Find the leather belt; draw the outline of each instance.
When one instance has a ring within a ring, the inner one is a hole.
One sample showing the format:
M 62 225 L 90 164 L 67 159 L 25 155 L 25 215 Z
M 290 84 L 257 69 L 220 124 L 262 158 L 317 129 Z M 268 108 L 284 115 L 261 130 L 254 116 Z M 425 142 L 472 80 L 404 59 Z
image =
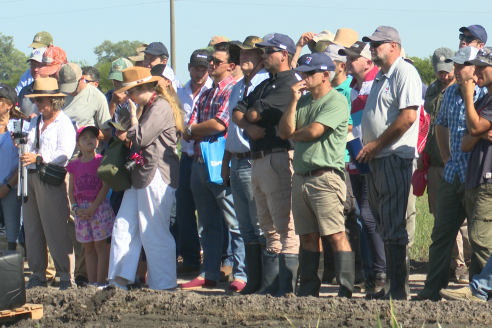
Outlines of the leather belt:
M 204 163 L 204 159 L 203 156 L 199 156 L 193 155 L 192 158 L 193 156 L 193 160 L 197 162 L 202 164 Z
M 37 170 L 35 169 L 28 169 L 28 171 L 27 169 L 28 173 L 37 173 Z
M 250 158 L 252 154 L 250 150 L 249 152 L 241 153 L 233 153 L 233 156 L 237 159 L 245 159 Z
M 253 160 L 262 158 L 266 156 L 267 155 L 275 153 L 288 152 L 289 150 L 290 149 L 282 148 L 272 148 L 274 149 L 270 149 L 257 152 L 253 152 L 251 153 L 251 157 Z
M 301 174 L 295 173 L 298 175 L 302 177 L 319 176 L 325 174 L 323 173 L 331 172 L 335 173 L 341 177 L 341 173 L 337 170 L 332 168 L 321 168 L 319 169 L 313 170 L 303 174 Z

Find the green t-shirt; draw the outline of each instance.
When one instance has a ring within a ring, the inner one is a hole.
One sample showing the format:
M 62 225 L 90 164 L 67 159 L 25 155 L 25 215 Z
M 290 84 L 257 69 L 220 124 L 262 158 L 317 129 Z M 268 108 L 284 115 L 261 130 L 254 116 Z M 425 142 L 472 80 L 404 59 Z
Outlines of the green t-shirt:
M 322 168 L 331 168 L 336 169 L 343 173 L 345 164 L 345 154 L 349 116 L 349 108 L 346 98 L 340 93 L 333 88 L 325 95 L 314 102 L 310 93 L 303 96 L 298 100 L 296 115 L 296 131 L 315 122 L 328 126 L 329 128 L 324 134 L 314 141 L 308 142 L 303 142 L 297 141 L 294 150 L 294 158 L 293 165 L 295 173 L 304 174 L 310 171 Z
M 348 101 L 349 111 L 351 110 L 351 93 L 352 87 L 351 89 L 350 85 L 352 81 L 352 76 L 348 76 L 346 80 L 338 86 L 334 88 L 336 90 L 346 97 L 347 101 Z M 346 150 L 345 153 L 345 161 L 346 163 L 350 162 L 350 156 L 348 150 Z M 354 125 L 350 114 L 349 119 L 349 125 Z

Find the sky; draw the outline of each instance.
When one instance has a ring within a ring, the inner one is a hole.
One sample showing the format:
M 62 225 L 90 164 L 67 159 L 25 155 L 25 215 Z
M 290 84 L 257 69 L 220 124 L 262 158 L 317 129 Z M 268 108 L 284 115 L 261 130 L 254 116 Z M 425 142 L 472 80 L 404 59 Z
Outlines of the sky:
M 407 56 L 427 57 L 440 47 L 448 47 L 456 51 L 459 44 L 459 27 L 478 24 L 492 32 L 491 6 L 465 6 L 463 1 L 420 0 L 408 1 L 380 0 L 376 2 L 358 0 L 344 1 L 313 0 L 309 1 L 279 0 L 219 0 L 215 1 L 193 0 L 175 0 L 176 58 L 176 74 L 183 84 L 189 80 L 187 65 L 191 53 L 196 49 L 207 46 L 213 35 L 224 35 L 233 40 L 243 41 L 249 35 L 263 36 L 273 32 L 289 35 L 296 43 L 303 32 L 311 31 L 317 33 L 323 30 L 328 30 L 335 34 L 338 28 L 350 28 L 358 32 L 360 38 L 371 35 L 379 25 L 392 26 L 398 30 Z M 14 37 L 14 45 L 29 56 L 31 50 L 29 46 L 35 34 L 40 31 L 49 31 L 54 39 L 54 45 L 65 49 L 69 61 L 86 61 L 93 65 L 97 62 L 93 50 L 105 40 L 116 42 L 123 40 L 138 40 L 148 43 L 156 41 L 163 42 L 170 51 L 170 0 L 120 0 L 116 2 L 92 0 L 79 1 L 67 0 L 0 0 L 3 13 L 0 18 L 1 34 Z M 303 53 L 308 51 L 307 46 Z

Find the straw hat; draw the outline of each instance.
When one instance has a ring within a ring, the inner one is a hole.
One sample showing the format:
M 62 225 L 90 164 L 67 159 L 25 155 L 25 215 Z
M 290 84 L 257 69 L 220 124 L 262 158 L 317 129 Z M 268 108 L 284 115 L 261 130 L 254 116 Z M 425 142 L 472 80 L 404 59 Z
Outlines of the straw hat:
M 126 69 L 122 71 L 123 75 L 123 84 L 122 82 L 123 87 L 115 91 L 115 93 L 121 93 L 139 85 L 160 81 L 164 77 L 160 76 L 152 76 L 150 71 L 148 68 L 140 67 L 132 67 Z
M 29 98 L 32 97 L 66 97 L 66 94 L 60 93 L 58 86 L 57 80 L 54 78 L 39 78 L 34 81 L 33 92 L 34 93 L 24 96 Z
M 358 41 L 358 33 L 355 31 L 351 29 L 347 28 L 342 28 L 338 29 L 335 37 L 333 41 L 333 43 L 337 44 L 346 48 L 350 48 L 354 43 Z

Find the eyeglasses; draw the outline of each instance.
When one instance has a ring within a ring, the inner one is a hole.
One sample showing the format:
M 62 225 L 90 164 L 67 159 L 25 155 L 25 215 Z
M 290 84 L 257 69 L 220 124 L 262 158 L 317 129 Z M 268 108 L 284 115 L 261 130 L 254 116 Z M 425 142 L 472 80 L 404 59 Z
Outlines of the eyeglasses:
M 264 51 L 266 54 L 270 55 L 277 52 L 281 52 L 285 50 L 280 49 L 270 48 L 265 48 Z
M 392 41 L 373 41 L 375 42 L 370 42 L 370 48 L 376 49 L 377 48 L 383 44 L 388 43 L 394 42 Z
M 314 70 L 310 71 L 304 72 L 301 73 L 307 76 L 311 76 L 317 73 L 324 72 L 323 70 Z
M 228 63 L 229 62 L 225 62 L 218 60 L 220 59 L 214 58 L 212 58 L 211 61 L 213 66 L 217 67 L 221 65 L 222 64 Z
M 34 97 L 30 99 L 32 103 L 42 103 L 45 97 Z
M 472 35 L 466 35 L 462 33 L 462 34 L 459 35 L 459 40 L 461 41 L 465 41 L 466 43 L 470 43 L 474 41 L 478 41 L 478 39 Z

